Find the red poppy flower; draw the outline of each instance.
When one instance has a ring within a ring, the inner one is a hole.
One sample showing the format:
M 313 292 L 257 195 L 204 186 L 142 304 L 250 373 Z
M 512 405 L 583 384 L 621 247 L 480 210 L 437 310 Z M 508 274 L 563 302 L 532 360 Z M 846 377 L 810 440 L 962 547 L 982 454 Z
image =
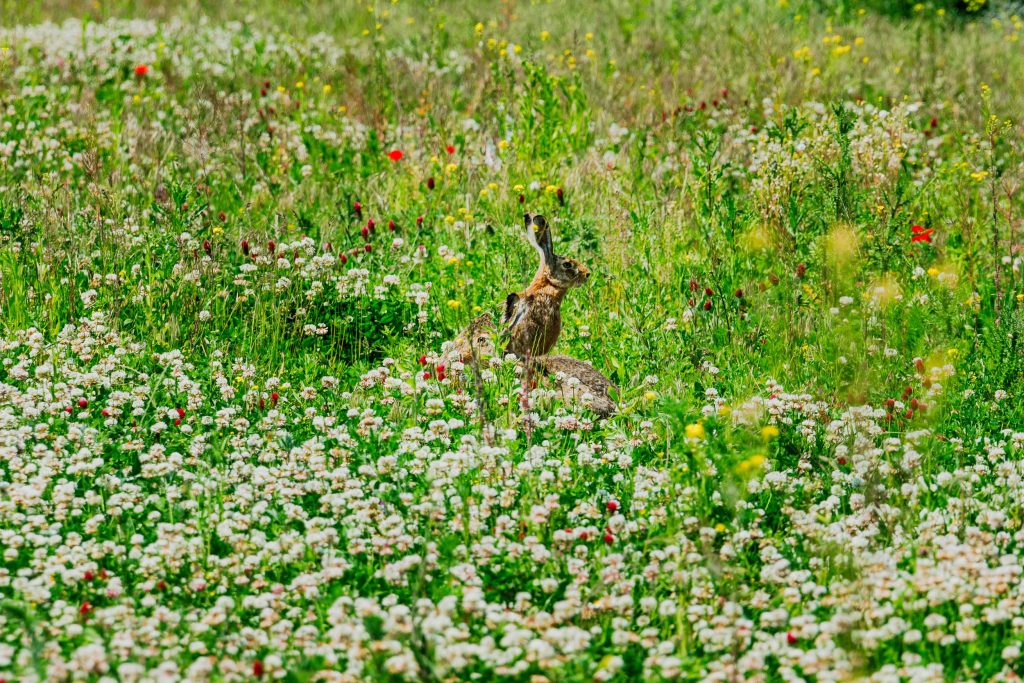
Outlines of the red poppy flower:
M 932 228 L 925 228 L 919 225 L 912 225 L 912 235 L 911 239 L 912 243 L 921 242 L 931 242 L 931 235 L 935 230 Z
M 447 145 L 446 150 L 447 154 L 451 155 L 455 153 L 456 149 L 453 145 Z
M 149 69 L 148 65 L 144 64 L 138 64 L 134 69 L 135 75 L 141 77 L 147 75 Z
M 387 156 L 391 160 L 396 162 L 402 159 L 404 155 L 402 151 L 396 149 L 390 151 Z

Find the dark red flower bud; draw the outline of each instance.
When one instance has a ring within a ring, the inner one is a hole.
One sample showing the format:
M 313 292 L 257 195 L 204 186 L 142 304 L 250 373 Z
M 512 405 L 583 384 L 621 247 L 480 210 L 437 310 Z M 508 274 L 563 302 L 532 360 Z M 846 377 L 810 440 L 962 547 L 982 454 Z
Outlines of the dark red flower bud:
M 368 238 L 369 236 L 370 231 L 368 226 L 365 225 L 361 227 L 360 233 L 363 238 Z
M 276 246 L 275 242 L 272 240 L 268 242 L 268 250 L 270 254 L 274 254 L 275 252 Z
M 398 228 L 394 220 L 389 220 L 388 224 L 388 228 L 390 231 L 394 231 Z
M 371 232 L 375 232 L 375 222 L 372 218 L 367 221 L 367 227 Z
M 339 255 L 339 260 L 341 264 L 343 264 L 347 263 L 348 257 L 343 253 Z
M 257 659 L 253 663 L 253 675 L 256 677 L 262 677 L 264 673 L 264 666 L 262 661 Z
M 362 214 L 362 207 L 360 202 L 356 201 L 353 205 L 353 211 L 357 217 L 361 218 Z
M 270 397 L 272 404 L 276 405 L 279 400 L 279 396 L 278 392 L 272 392 L 270 396 Z
M 606 509 L 611 512 L 616 512 L 619 508 L 619 502 L 612 500 L 606 503 Z
M 364 251 L 368 253 L 372 252 L 372 244 L 367 243 L 364 247 Z
M 227 217 L 226 213 L 223 211 L 219 211 L 218 215 L 218 219 L 222 222 L 226 221 Z
M 250 252 L 250 248 L 249 244 L 247 240 L 243 239 L 241 242 L 241 248 L 244 255 L 248 256 Z
M 738 298 L 742 298 L 743 296 L 743 291 L 740 287 L 735 290 L 735 297 Z
M 610 545 L 610 544 L 614 543 L 615 538 L 614 537 L 610 532 L 604 534 L 603 539 L 605 543 Z
M 796 276 L 799 278 L 803 278 L 806 272 L 806 264 L 801 263 L 797 265 L 796 272 Z
M 431 190 L 435 189 L 435 180 L 433 176 L 432 176 L 428 178 L 427 182 L 427 186 L 429 190 Z
M 208 240 L 204 240 L 203 244 L 203 248 L 206 253 L 209 254 L 211 253 L 211 244 Z
M 556 197 L 560 205 L 564 205 L 564 193 L 563 188 L 559 187 L 556 191 Z
M 711 300 L 709 299 L 707 300 L 706 300 L 703 306 L 704 310 L 708 311 L 712 310 L 713 305 Z
M 525 197 L 521 192 L 518 197 L 518 201 L 521 205 L 522 204 L 525 202 Z
M 422 215 L 421 215 L 417 217 L 416 222 L 416 223 L 418 227 L 423 225 L 424 219 Z
M 88 402 L 85 398 L 78 400 L 78 404 L 80 408 L 84 409 L 88 406 Z

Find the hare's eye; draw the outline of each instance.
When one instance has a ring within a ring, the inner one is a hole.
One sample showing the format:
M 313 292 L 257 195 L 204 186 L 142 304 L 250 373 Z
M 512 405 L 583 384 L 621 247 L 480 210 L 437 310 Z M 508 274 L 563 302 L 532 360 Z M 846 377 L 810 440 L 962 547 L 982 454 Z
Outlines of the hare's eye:
M 567 260 L 562 262 L 562 267 L 563 269 L 571 271 L 575 269 L 574 264 L 570 261 Z

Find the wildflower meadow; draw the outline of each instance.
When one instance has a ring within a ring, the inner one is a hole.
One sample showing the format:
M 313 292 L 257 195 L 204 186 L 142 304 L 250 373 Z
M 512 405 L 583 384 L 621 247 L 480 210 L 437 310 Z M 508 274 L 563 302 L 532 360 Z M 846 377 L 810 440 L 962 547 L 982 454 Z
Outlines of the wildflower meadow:
M 0 0 L 0 683 L 349 682 L 1020 681 L 1024 644 L 1024 7 L 1010 0 L 601 0 L 374 0 L 363 2 Z M 536 225 L 542 225 L 573 285 L 555 296 L 561 317 L 551 351 L 613 383 L 607 411 L 582 378 L 506 353 L 498 329 L 489 355 L 453 353 L 453 340 L 484 313 L 509 317 L 538 268 Z

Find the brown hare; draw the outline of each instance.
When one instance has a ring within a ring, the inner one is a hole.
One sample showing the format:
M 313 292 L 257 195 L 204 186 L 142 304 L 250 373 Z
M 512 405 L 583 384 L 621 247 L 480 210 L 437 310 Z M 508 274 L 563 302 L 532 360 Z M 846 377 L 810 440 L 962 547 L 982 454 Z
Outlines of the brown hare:
M 561 302 L 568 290 L 586 283 L 590 274 L 589 269 L 577 260 L 557 255 L 553 252 L 552 235 L 550 227 L 543 215 L 526 213 L 524 217 L 528 240 L 538 253 L 539 263 L 537 271 L 528 287 L 521 292 L 510 294 L 506 299 L 502 322 L 502 335 L 508 339 L 504 350 L 523 358 L 545 355 L 555 345 L 561 330 Z
M 601 373 L 588 363 L 572 357 L 561 355 L 537 356 L 531 360 L 532 365 L 538 368 L 546 375 L 555 379 L 562 393 L 562 399 L 568 403 L 570 399 L 579 400 L 589 406 L 591 410 L 601 418 L 606 418 L 616 411 L 616 405 L 610 394 L 611 389 L 617 391 L 617 387 Z
M 546 355 L 554 345 L 561 331 L 561 304 L 566 292 L 571 288 L 584 284 L 590 276 L 590 270 L 577 260 L 557 255 L 553 251 L 551 231 L 546 219 L 538 214 L 526 213 L 524 217 L 527 238 L 538 254 L 539 262 L 537 271 L 528 287 L 522 291 L 507 295 L 502 316 L 499 337 L 504 346 L 503 353 L 512 353 L 522 359 Z M 476 354 L 487 356 L 495 352 L 491 339 L 495 326 L 491 315 L 486 313 L 473 320 L 454 342 L 463 361 L 468 361 Z

